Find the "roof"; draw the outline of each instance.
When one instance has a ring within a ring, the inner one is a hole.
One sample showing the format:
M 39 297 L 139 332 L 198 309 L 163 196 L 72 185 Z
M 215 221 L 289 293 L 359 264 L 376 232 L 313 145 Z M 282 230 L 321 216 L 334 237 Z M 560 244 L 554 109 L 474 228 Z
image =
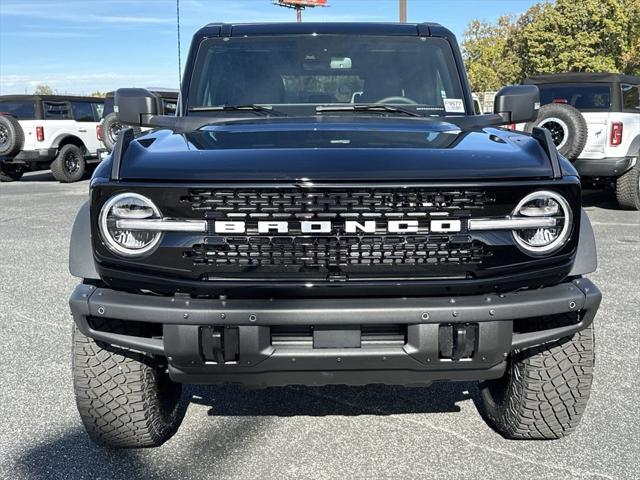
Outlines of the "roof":
M 16 95 L 0 95 L 0 101 L 27 101 L 31 100 L 33 101 L 37 100 L 54 101 L 82 101 L 103 102 L 105 98 L 97 97 L 68 95 L 47 95 L 25 94 L 18 94 Z
M 339 34 L 397 36 L 430 36 L 456 38 L 452 32 L 436 23 L 409 23 L 335 22 L 320 23 L 316 22 L 301 22 L 299 23 L 262 23 L 240 24 L 212 23 L 207 25 L 196 32 L 195 36 L 247 36 L 299 34 Z
M 167 99 L 177 99 L 179 95 L 179 89 L 159 88 L 147 88 L 150 92 L 157 95 L 162 98 Z M 105 98 L 114 98 L 115 91 L 110 91 L 105 94 Z
M 627 83 L 640 84 L 640 77 L 636 76 L 603 72 L 599 73 L 589 72 L 566 72 L 568 73 L 547 74 L 543 74 L 529 77 L 522 83 L 527 84 L 542 84 L 565 83 Z

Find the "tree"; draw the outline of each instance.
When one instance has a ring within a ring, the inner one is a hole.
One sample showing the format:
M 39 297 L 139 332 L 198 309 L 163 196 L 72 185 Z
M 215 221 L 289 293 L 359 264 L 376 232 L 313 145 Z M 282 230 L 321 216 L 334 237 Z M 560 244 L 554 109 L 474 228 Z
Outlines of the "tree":
M 519 77 L 521 69 L 520 61 L 510 47 L 516 26 L 514 16 L 501 16 L 495 25 L 483 21 L 475 20 L 471 22 L 464 34 L 462 48 L 470 83 L 475 91 L 487 91 L 496 90 L 506 84 L 515 82 Z
M 93 92 L 92 92 L 90 96 L 92 97 L 96 97 L 103 98 L 107 95 L 106 94 L 105 92 L 95 91 Z
M 623 55 L 628 46 L 627 27 L 630 21 L 623 1 L 619 0 L 557 0 L 555 4 L 548 3 L 543 4 L 538 18 L 523 27 L 519 33 L 527 52 L 527 62 L 523 64 L 523 76 L 546 72 L 552 73 L 570 71 L 607 71 L 614 72 L 624 70 Z
M 546 1 L 535 5 L 518 17 L 502 17 L 494 24 L 475 20 L 470 23 L 462 42 L 463 53 L 472 87 L 480 91 L 497 89 L 503 85 L 520 82 L 529 76 L 541 73 L 554 73 L 570 71 L 609 71 L 640 75 L 640 0 L 557 0 L 553 3 Z
M 34 94 L 39 95 L 53 95 L 54 93 L 53 89 L 49 86 L 45 84 L 38 84 L 34 90 Z

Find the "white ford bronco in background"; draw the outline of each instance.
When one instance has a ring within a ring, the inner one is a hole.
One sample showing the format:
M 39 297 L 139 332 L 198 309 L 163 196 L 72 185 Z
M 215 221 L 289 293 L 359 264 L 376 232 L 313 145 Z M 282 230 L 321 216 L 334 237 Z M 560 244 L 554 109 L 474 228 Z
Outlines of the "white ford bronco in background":
M 621 74 L 574 72 L 569 73 L 541 75 L 528 78 L 524 83 L 537 85 L 540 91 L 541 108 L 537 120 L 518 127 L 530 133 L 536 125 L 549 130 L 560 153 L 573 162 L 584 181 L 600 186 L 614 187 L 617 199 L 621 208 L 640 211 L 640 165 L 638 159 L 640 155 L 640 77 Z
M 82 179 L 85 172 L 87 160 L 97 158 L 96 153 L 101 144 L 99 138 L 99 128 L 104 102 L 102 98 L 86 97 L 42 95 L 0 95 L 0 182 L 19 180 L 25 171 L 50 168 L 54 177 L 61 182 L 74 182 Z

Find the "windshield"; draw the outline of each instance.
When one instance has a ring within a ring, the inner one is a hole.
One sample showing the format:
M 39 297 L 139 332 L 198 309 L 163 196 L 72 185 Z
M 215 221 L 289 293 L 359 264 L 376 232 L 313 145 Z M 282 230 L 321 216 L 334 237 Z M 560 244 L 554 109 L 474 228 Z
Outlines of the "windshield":
M 192 77 L 188 102 L 188 109 L 229 105 L 277 105 L 279 111 L 287 111 L 286 106 L 301 106 L 313 109 L 319 105 L 339 105 L 381 103 L 406 107 L 426 115 L 466 114 L 462 88 L 450 44 L 444 39 L 423 37 L 331 35 L 287 35 L 285 36 L 214 38 L 203 41 L 199 49 Z
M 609 86 L 605 84 L 549 84 L 545 85 L 539 85 L 541 104 L 558 103 L 571 105 L 580 110 L 598 110 L 609 111 L 611 104 L 611 90 Z

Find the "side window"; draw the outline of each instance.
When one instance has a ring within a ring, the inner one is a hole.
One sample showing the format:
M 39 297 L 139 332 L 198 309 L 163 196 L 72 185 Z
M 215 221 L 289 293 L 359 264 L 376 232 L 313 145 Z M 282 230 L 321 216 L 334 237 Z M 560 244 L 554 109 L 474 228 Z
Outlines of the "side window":
M 35 103 L 32 101 L 0 101 L 0 114 L 8 114 L 20 120 L 31 120 L 35 119 Z
M 621 84 L 622 96 L 622 104 L 623 110 L 640 111 L 640 86 L 627 84 Z
M 43 103 L 44 115 L 44 119 L 49 120 L 65 120 L 72 119 L 71 113 L 68 102 L 59 102 L 45 101 Z
M 163 108 L 164 110 L 163 114 L 166 115 L 175 115 L 177 106 L 177 100 L 167 99 L 162 99 Z
M 73 111 L 73 118 L 78 122 L 95 122 L 93 104 L 88 102 L 71 102 L 71 106 Z
M 99 122 L 103 116 L 104 110 L 104 103 L 93 103 L 92 106 L 93 106 L 94 114 L 94 121 Z

